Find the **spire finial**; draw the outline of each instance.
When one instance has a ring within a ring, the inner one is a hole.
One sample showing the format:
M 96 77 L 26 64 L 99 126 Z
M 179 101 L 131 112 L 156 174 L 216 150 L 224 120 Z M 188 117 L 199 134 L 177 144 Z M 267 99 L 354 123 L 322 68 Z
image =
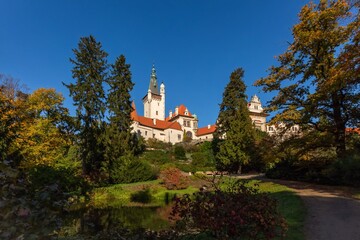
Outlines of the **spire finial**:
M 154 63 L 153 62 L 152 69 L 151 77 L 155 77 L 156 79 L 156 71 Z
M 151 92 L 159 95 L 159 89 L 157 81 L 156 71 L 154 63 L 153 62 L 152 69 L 150 78 L 150 82 L 149 89 Z

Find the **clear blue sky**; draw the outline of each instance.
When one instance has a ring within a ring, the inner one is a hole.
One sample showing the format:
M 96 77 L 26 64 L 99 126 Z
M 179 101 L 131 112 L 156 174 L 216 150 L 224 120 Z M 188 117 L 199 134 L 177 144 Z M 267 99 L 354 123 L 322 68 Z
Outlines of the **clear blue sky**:
M 68 91 L 61 82 L 74 82 L 71 76 L 72 66 L 68 59 L 73 56 L 72 49 L 76 48 L 80 38 L 91 34 L 103 44 L 103 49 L 109 53 L 109 62 L 113 62 L 118 55 L 124 54 L 130 64 L 135 86 L 132 92 L 132 97 L 136 104 L 139 113 L 144 112 L 141 100 L 148 88 L 152 64 L 155 63 L 159 81 L 166 85 L 166 114 L 177 105 L 185 104 L 191 113 L 197 113 L 201 126 L 216 122 L 224 88 L 228 82 L 230 73 L 237 67 L 242 67 L 245 71 L 244 81 L 248 87 L 247 91 L 248 97 L 256 93 L 265 105 L 272 95 L 262 93 L 261 89 L 253 86 L 254 81 L 266 75 L 266 71 L 271 65 L 276 64 L 274 57 L 284 52 L 287 47 L 287 42 L 292 42 L 291 29 L 298 20 L 297 16 L 302 6 L 309 2 L 304 0 L 260 0 L 256 1 L 226 0 L 141 0 L 124 1 L 116 0 L 111 1 L 77 0 L 1 0 L 0 5 L 0 73 L 12 76 L 28 86 L 30 92 L 41 87 L 56 89 L 66 97 L 65 104 L 74 115 L 74 108 Z

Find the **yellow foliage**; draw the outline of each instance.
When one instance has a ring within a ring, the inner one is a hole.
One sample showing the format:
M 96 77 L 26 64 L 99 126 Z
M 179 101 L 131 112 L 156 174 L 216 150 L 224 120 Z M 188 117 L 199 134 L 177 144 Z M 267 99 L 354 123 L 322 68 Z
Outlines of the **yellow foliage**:
M 53 89 L 48 89 L 40 88 L 35 91 L 29 96 L 22 98 L 9 98 L 0 90 L 0 124 L 6 124 L 7 133 L 7 138 L 14 138 L 12 144 L 14 151 L 19 151 L 23 158 L 21 166 L 25 168 L 32 167 L 38 165 L 53 165 L 64 153 L 66 149 L 70 144 L 69 139 L 58 129 L 57 124 L 61 120 L 63 115 L 68 113 L 67 109 L 62 107 L 63 97 Z

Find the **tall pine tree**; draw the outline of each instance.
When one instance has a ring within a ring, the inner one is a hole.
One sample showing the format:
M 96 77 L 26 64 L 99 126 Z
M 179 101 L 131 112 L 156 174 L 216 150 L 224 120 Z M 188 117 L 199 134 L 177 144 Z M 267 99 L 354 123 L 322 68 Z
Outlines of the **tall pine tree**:
M 127 157 L 133 155 L 132 148 L 132 140 L 133 140 L 131 132 L 131 113 L 133 109 L 130 98 L 131 98 L 130 93 L 134 86 L 134 84 L 131 79 L 130 64 L 126 64 L 126 58 L 122 55 L 117 58 L 115 63 L 112 67 L 111 76 L 107 82 L 109 86 L 109 91 L 107 103 L 109 114 L 109 124 L 106 131 L 106 154 L 108 175 L 110 183 L 116 182 L 118 178 L 117 174 L 122 174 L 121 168 L 127 164 Z
M 78 125 L 80 152 L 82 161 L 83 173 L 95 179 L 99 177 L 100 171 L 103 163 L 104 157 L 102 136 L 104 128 L 104 115 L 106 108 L 103 84 L 106 80 L 108 75 L 107 70 L 107 58 L 108 54 L 102 49 L 101 43 L 96 41 L 94 37 L 90 35 L 89 37 L 82 37 L 78 45 L 78 49 L 74 49 L 75 58 L 69 60 L 74 66 L 72 70 L 72 77 L 76 79 L 76 83 L 64 84 L 69 90 L 74 102 L 77 107 L 76 112 Z
M 223 99 L 220 108 L 214 142 L 216 143 L 216 159 L 218 167 L 223 170 L 227 170 L 235 172 L 241 172 L 241 167 L 249 162 L 250 156 L 250 150 L 254 141 L 254 130 L 247 106 L 247 97 L 245 93 L 246 87 L 242 79 L 244 74 L 243 68 L 238 68 L 230 75 L 230 81 L 226 87 L 223 95 Z M 224 139 L 220 141 L 219 139 Z

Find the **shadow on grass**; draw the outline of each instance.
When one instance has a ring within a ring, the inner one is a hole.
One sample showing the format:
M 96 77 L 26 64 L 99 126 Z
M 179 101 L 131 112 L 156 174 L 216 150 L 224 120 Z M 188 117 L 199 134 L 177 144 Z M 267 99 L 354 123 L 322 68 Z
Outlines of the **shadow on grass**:
M 304 227 L 306 215 L 306 209 L 302 200 L 294 192 L 290 191 L 285 191 L 275 192 L 269 193 L 271 197 L 277 200 L 279 210 L 286 220 L 288 225 L 288 230 L 285 239 L 298 240 L 304 240 L 305 236 Z

